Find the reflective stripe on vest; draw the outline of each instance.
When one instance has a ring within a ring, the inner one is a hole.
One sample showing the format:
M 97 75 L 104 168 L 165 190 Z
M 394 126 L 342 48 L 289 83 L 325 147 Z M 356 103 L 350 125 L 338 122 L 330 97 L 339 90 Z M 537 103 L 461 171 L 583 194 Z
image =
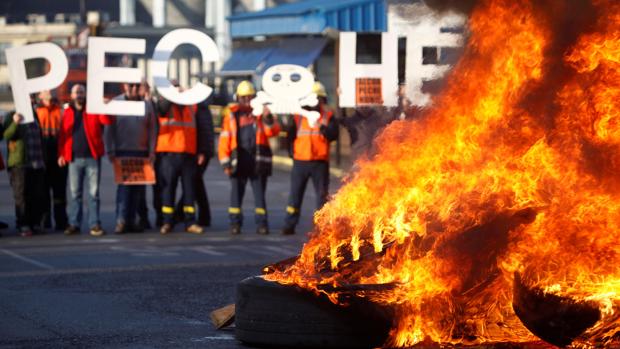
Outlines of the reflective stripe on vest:
M 185 153 L 196 154 L 197 150 L 197 134 L 195 116 L 196 110 L 196 106 L 184 106 L 172 104 L 170 108 L 169 114 L 163 117 L 159 117 L 159 123 L 160 127 L 158 135 L 156 151 L 159 152 Z
M 160 122 L 160 125 L 171 126 L 188 127 L 192 128 L 195 127 L 195 123 L 193 122 L 185 122 L 173 120 L 164 120 Z
M 317 130 L 303 130 L 299 129 L 297 132 L 297 136 L 306 136 L 317 135 L 321 135 L 321 132 Z
M 260 161 L 270 163 L 272 162 L 272 158 L 267 156 L 256 155 L 256 161 Z
M 329 161 L 329 142 L 320 131 L 320 127 L 328 125 L 331 114 L 321 109 L 321 116 L 314 128 L 311 128 L 306 118 L 296 114 L 294 121 L 297 127 L 296 137 L 293 144 L 293 157 L 295 160 L 308 161 L 317 161 L 315 160 L 325 161 Z
M 233 138 L 232 147 L 231 151 L 237 148 L 238 145 L 237 134 L 239 130 L 237 128 L 237 121 L 238 116 L 236 113 L 231 111 L 229 119 L 229 131 L 224 131 L 220 134 L 220 138 L 222 135 L 225 137 L 229 136 Z M 264 128 L 265 130 L 266 126 L 261 122 L 255 120 L 254 124 L 256 143 L 257 146 L 265 146 L 269 147 L 268 138 L 265 134 Z
M 223 125 L 223 129 L 220 134 L 220 138 L 225 140 L 220 142 L 218 151 L 218 155 L 220 162 L 223 166 L 231 166 L 235 167 L 237 164 L 237 158 L 230 156 L 238 147 L 238 136 L 237 117 L 239 117 L 238 112 L 231 110 L 227 116 L 228 120 L 226 125 Z M 267 126 L 257 119 L 252 125 L 255 130 L 256 140 L 256 154 L 254 154 L 255 160 L 257 163 L 268 164 L 272 164 L 272 159 L 268 139 L 265 133 L 265 129 Z

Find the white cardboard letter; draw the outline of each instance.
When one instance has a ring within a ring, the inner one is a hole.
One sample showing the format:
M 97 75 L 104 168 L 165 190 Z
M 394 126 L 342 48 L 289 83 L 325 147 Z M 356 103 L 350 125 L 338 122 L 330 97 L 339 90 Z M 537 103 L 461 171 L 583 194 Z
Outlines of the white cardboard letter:
M 416 26 L 407 25 L 405 33 L 407 38 L 406 49 L 407 54 L 406 63 L 406 78 L 407 94 L 411 99 L 414 105 L 425 106 L 429 104 L 431 100 L 431 95 L 422 92 L 423 82 L 438 79 L 444 76 L 453 66 L 442 64 L 423 64 L 423 59 L 422 55 L 423 47 L 435 47 L 442 50 L 448 47 L 459 47 L 463 45 L 463 35 L 458 33 L 441 33 L 440 27 L 461 27 L 465 25 L 466 18 L 461 15 L 449 14 L 439 18 L 425 18 Z
M 191 44 L 197 47 L 200 51 L 204 63 L 219 61 L 219 51 L 214 41 L 207 35 L 197 30 L 191 29 L 176 29 L 166 34 L 158 43 L 155 48 L 151 67 L 155 86 L 161 96 L 174 103 L 184 105 L 191 105 L 199 103 L 206 99 L 213 92 L 212 88 L 202 83 L 198 83 L 190 89 L 181 92 L 169 82 L 167 73 L 168 67 L 168 62 L 175 48 L 183 44 Z
M 65 54 L 61 48 L 53 43 L 46 42 L 31 44 L 26 46 L 10 48 L 6 50 L 6 54 L 13 97 L 17 112 L 24 116 L 23 123 L 34 122 L 34 117 L 29 94 L 38 92 L 43 90 L 55 88 L 63 82 L 67 75 L 68 71 L 68 62 Z M 44 58 L 49 62 L 50 68 L 48 73 L 42 76 L 30 79 L 27 78 L 25 66 L 25 61 L 33 58 Z
M 357 38 L 355 32 L 340 32 L 339 67 L 339 86 L 340 90 L 339 103 L 340 107 L 356 107 L 356 79 L 361 78 L 380 78 L 382 81 L 382 97 L 384 106 L 396 106 L 398 100 L 397 96 L 398 86 L 398 36 L 392 33 L 382 33 L 381 56 L 381 64 L 356 64 L 356 44 Z
M 94 114 L 125 115 L 145 116 L 145 103 L 138 101 L 120 101 L 116 100 L 104 103 L 104 82 L 135 83 L 140 83 L 142 76 L 142 72 L 137 68 L 109 67 L 105 67 L 105 57 L 106 53 L 116 53 L 145 54 L 146 40 L 142 39 L 98 37 L 89 37 L 88 42 L 87 92 L 87 112 Z

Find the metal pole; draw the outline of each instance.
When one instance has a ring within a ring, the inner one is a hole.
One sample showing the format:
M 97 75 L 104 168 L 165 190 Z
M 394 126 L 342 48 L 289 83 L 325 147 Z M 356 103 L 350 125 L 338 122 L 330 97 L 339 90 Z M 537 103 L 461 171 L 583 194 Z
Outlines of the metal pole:
M 336 70 L 334 75 L 336 91 L 336 95 L 335 99 L 336 103 L 336 117 L 340 125 L 340 120 L 345 116 L 345 110 L 339 107 L 339 71 L 339 66 L 340 54 L 339 56 L 340 47 L 339 38 L 335 40 L 335 47 L 334 51 L 335 59 L 335 70 Z M 339 167 L 341 164 L 341 138 L 339 131 L 338 134 L 336 141 L 336 163 Z M 339 125 L 340 131 L 342 131 L 342 127 Z
M 135 0 L 119 0 L 120 12 L 120 24 L 130 26 L 135 24 Z
M 152 11 L 152 21 L 153 27 L 164 27 L 166 24 L 166 0 L 153 0 Z
M 80 10 L 80 19 L 82 23 L 82 24 L 86 23 L 86 5 L 85 0 L 80 0 L 79 4 Z

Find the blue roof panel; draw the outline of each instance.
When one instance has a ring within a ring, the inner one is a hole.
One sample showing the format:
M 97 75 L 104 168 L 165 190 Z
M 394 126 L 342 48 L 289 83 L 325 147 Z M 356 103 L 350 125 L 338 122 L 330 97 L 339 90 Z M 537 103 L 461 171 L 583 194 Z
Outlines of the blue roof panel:
M 278 47 L 271 52 L 261 70 L 261 73 L 265 71 L 269 67 L 280 64 L 294 64 L 307 67 L 317 59 L 328 41 L 324 38 L 286 38 L 279 41 Z
M 318 34 L 329 28 L 344 31 L 369 32 L 379 32 L 387 30 L 386 0 L 306 0 L 293 3 L 286 4 L 256 12 L 242 13 L 228 17 L 231 25 L 231 34 L 233 38 L 257 36 L 262 35 L 311 34 Z
M 257 72 L 259 65 L 266 59 L 276 46 L 276 43 L 270 43 L 258 42 L 260 43 L 247 44 L 241 47 L 235 49 L 230 57 L 223 65 L 220 71 L 220 75 L 251 75 Z
M 290 3 L 268 8 L 264 10 L 255 12 L 246 12 L 233 15 L 228 17 L 229 19 L 233 20 L 245 18 L 272 16 L 285 16 L 306 14 L 310 12 L 328 12 L 353 6 L 357 6 L 364 3 L 384 2 L 384 0 L 376 1 L 378 0 L 303 0 L 296 2 Z
M 245 43 L 239 47 L 235 48 L 232 55 L 224 64 L 219 73 L 224 76 L 232 76 L 262 74 L 269 67 L 280 64 L 294 64 L 306 67 L 316 61 L 327 43 L 327 39 L 322 37 L 308 38 L 283 38 L 276 41 Z

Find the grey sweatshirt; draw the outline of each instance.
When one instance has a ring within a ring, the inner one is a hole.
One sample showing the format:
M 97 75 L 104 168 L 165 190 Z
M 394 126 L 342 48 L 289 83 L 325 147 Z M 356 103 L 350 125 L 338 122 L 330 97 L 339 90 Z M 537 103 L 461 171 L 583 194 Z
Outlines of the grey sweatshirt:
M 149 155 L 154 155 L 157 138 L 157 120 L 155 115 L 154 104 L 150 101 L 145 101 L 145 117 L 135 116 L 111 116 L 113 123 L 105 128 L 105 141 L 106 151 L 108 155 L 116 156 L 120 152 L 148 152 Z M 125 100 L 125 96 L 121 95 L 114 98 L 114 100 Z

